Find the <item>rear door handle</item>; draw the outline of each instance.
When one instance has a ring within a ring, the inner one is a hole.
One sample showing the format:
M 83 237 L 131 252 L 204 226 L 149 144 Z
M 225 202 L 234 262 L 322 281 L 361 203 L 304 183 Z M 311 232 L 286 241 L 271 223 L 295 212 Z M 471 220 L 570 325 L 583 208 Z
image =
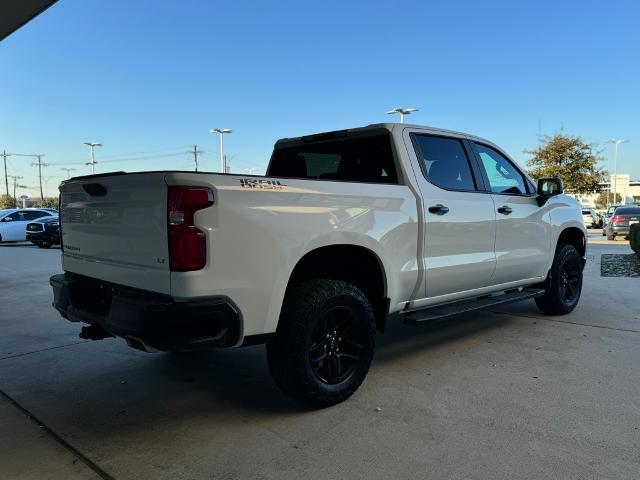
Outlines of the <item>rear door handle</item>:
M 438 215 L 443 215 L 449 212 L 449 208 L 441 204 L 437 204 L 433 206 L 431 206 L 427 209 L 430 213 Z
M 509 207 L 505 205 L 498 208 L 497 212 L 505 215 L 509 215 L 513 210 Z

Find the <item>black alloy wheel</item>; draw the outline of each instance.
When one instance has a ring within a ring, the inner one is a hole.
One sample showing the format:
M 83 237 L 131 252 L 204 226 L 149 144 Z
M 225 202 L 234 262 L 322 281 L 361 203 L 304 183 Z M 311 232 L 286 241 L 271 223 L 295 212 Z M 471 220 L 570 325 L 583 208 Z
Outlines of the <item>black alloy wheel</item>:
M 552 315 L 560 315 L 567 314 L 574 310 L 578 303 L 581 294 L 583 279 L 583 267 L 582 260 L 577 250 L 573 245 L 563 244 L 559 244 L 556 250 L 555 256 L 545 284 L 545 294 L 535 299 L 537 306 L 545 313 Z
M 348 306 L 336 306 L 326 311 L 317 321 L 312 333 L 309 349 L 309 361 L 314 372 L 321 381 L 330 385 L 334 385 L 343 381 L 353 372 L 354 368 L 361 356 L 366 338 L 362 338 L 362 330 L 357 330 L 358 320 L 357 314 Z
M 367 374 L 372 360 L 375 343 L 375 317 L 369 300 L 365 294 L 354 285 L 340 280 L 326 279 L 317 279 L 302 282 L 289 288 L 286 294 L 275 336 L 267 344 L 267 358 L 270 371 L 275 382 L 285 394 L 311 407 L 326 407 L 343 401 L 352 395 L 362 383 Z

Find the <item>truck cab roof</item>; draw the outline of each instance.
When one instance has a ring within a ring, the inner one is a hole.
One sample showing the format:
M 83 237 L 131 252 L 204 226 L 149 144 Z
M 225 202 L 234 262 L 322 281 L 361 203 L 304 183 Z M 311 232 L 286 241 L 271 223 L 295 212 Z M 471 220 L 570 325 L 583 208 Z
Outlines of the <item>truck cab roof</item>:
M 394 122 L 383 122 L 385 123 L 370 124 L 365 126 L 352 128 L 341 130 L 325 132 L 295 137 L 287 137 L 276 140 L 275 147 L 302 142 L 307 143 L 307 142 L 327 140 L 346 136 L 357 135 L 366 135 L 377 130 L 386 130 L 390 132 L 395 128 L 403 128 L 418 129 L 431 134 L 445 136 L 452 136 L 470 139 L 498 148 L 494 143 L 481 137 L 462 132 L 422 125 Z

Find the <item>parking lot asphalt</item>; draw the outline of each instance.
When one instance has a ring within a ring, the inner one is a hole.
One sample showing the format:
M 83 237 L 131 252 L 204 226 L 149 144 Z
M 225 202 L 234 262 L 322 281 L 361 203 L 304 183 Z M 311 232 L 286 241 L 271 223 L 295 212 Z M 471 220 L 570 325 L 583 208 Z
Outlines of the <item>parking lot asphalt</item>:
M 640 278 L 600 278 L 599 261 L 601 253 L 631 253 L 627 241 L 608 242 L 592 231 L 583 294 L 578 308 L 568 316 L 548 317 L 539 312 L 532 301 L 483 312 L 478 312 L 415 328 L 394 323 L 378 339 L 375 359 L 367 379 L 358 392 L 345 403 L 320 411 L 306 411 L 284 397 L 269 378 L 262 346 L 187 354 L 149 354 L 129 349 L 122 340 L 86 341 L 78 339 L 79 325 L 66 322 L 52 309 L 49 276 L 60 271 L 60 250 L 43 250 L 27 245 L 0 245 L 0 479 L 58 479 L 93 478 L 142 479 L 245 478 L 278 479 L 394 478 L 467 479 L 638 479 L 640 471 L 640 311 L 638 299 Z

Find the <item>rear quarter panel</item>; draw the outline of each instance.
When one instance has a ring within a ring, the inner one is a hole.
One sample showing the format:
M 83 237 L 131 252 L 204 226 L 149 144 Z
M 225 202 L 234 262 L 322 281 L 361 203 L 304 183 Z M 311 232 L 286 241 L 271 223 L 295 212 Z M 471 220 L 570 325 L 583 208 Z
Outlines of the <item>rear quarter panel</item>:
M 305 254 L 323 246 L 344 244 L 361 246 L 371 250 L 379 259 L 387 276 L 386 295 L 391 298 L 391 305 L 410 298 L 417 281 L 418 222 L 416 198 L 407 186 L 255 177 L 251 178 L 231 175 L 200 175 L 171 173 L 166 176 L 167 184 L 207 185 L 214 190 L 214 205 L 196 213 L 195 222 L 207 235 L 208 255 L 206 269 L 193 272 L 171 272 L 171 293 L 176 300 L 213 295 L 226 295 L 236 303 L 243 317 L 244 336 L 275 332 L 289 277 L 297 263 Z

